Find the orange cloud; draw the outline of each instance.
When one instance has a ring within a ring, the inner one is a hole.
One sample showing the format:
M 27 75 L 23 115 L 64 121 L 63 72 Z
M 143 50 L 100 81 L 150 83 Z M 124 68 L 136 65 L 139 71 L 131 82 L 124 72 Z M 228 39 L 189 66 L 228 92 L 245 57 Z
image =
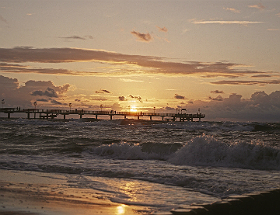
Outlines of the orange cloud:
M 261 10 L 265 9 L 265 6 L 260 3 L 257 5 L 250 5 L 247 7 L 259 9 Z
M 27 47 L 19 47 L 10 49 L 0 48 L 0 58 L 2 62 L 0 65 L 0 69 L 2 72 L 25 73 L 51 74 L 60 75 L 92 75 L 99 76 L 116 75 L 143 74 L 178 75 L 199 75 L 203 77 L 216 77 L 220 76 L 225 77 L 236 77 L 261 74 L 267 74 L 263 72 L 258 71 L 234 69 L 237 64 L 226 62 L 219 62 L 207 63 L 191 61 L 193 62 L 169 62 L 164 58 L 152 56 L 133 55 L 129 55 L 99 50 L 94 50 L 71 48 L 52 48 L 38 49 Z M 88 71 L 74 71 L 66 69 L 44 68 L 33 68 L 30 66 L 24 66 L 18 63 L 34 62 L 39 63 L 57 63 L 82 62 L 87 62 L 91 61 L 112 64 L 120 64 L 126 66 L 132 66 L 132 68 L 127 71 L 125 69 L 117 73 L 116 72 L 112 73 L 110 71 L 105 73 Z M 133 70 L 133 66 L 136 66 L 136 71 Z
M 225 10 L 230 11 L 236 13 L 240 13 L 240 10 L 238 10 L 234 8 L 222 8 Z

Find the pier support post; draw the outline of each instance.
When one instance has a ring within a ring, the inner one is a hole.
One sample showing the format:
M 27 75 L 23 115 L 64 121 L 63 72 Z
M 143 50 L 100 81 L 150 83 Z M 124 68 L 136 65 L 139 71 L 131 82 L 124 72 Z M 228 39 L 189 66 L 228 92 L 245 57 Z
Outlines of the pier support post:
M 66 118 L 66 114 L 64 114 L 64 121 Z
M 30 113 L 28 111 L 27 116 L 27 118 L 30 119 Z
M 150 116 L 150 120 L 152 120 L 152 116 Z
M 98 119 L 98 115 L 96 113 L 96 121 Z
M 10 112 L 8 112 L 8 119 L 10 119 Z
M 110 120 L 114 119 L 113 118 L 113 115 L 110 115 Z
M 80 114 L 80 119 L 82 119 L 82 115 L 84 114 Z

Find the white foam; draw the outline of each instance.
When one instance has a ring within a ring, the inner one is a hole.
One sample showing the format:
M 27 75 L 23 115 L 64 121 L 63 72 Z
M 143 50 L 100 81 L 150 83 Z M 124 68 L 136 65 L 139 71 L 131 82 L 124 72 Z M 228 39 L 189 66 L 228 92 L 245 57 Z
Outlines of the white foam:
M 214 166 L 237 167 L 241 168 L 262 169 L 280 169 L 280 149 L 276 147 L 266 146 L 264 143 L 256 141 L 246 142 L 242 141 L 238 142 L 228 143 L 222 142 L 218 140 L 211 136 L 202 135 L 204 136 L 195 137 L 190 141 L 186 143 L 183 147 L 170 157 L 168 161 L 174 164 L 179 165 L 199 165 Z

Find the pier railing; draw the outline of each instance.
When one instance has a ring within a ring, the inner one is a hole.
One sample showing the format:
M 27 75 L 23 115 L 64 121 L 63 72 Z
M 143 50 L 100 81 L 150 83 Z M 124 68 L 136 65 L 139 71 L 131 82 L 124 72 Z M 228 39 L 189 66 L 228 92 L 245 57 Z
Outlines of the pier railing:
M 198 119 L 199 121 L 203 118 L 205 118 L 205 114 L 198 113 L 194 114 L 182 113 L 159 113 L 151 112 L 153 113 L 145 112 L 134 112 L 130 111 L 124 112 L 119 112 L 111 110 L 112 111 L 98 111 L 78 109 L 71 110 L 59 109 L 25 109 L 21 109 L 17 107 L 18 108 L 0 108 L 0 112 L 5 113 L 7 114 L 9 119 L 11 116 L 11 114 L 18 113 L 23 113 L 27 114 L 28 119 L 32 118 L 31 115 L 35 118 L 46 119 L 52 118 L 52 119 L 58 116 L 58 115 L 62 115 L 65 120 L 67 115 L 77 115 L 81 118 L 85 115 L 95 115 L 95 119 L 98 119 L 98 116 L 102 115 L 105 116 L 109 116 L 112 121 L 114 115 L 115 116 L 122 116 L 125 118 L 129 116 L 133 116 L 138 118 L 143 117 L 149 117 L 151 121 L 153 117 L 161 117 L 163 121 L 166 118 L 171 118 L 171 120 L 175 121 L 178 119 L 181 121 L 193 121 L 194 119 Z

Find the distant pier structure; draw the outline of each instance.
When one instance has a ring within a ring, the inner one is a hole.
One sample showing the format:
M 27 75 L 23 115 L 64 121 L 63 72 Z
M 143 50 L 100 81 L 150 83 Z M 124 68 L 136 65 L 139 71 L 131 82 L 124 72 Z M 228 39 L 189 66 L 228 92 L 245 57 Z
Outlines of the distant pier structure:
M 7 118 L 10 119 L 12 114 L 20 113 L 25 115 L 26 113 L 27 119 L 54 119 L 60 115 L 62 115 L 64 120 L 68 116 L 78 115 L 81 120 L 85 116 L 94 116 L 91 119 L 99 120 L 98 119 L 99 116 L 108 116 L 111 121 L 114 117 L 119 116 L 123 117 L 125 119 L 128 117 L 135 117 L 139 120 L 141 116 L 141 118 L 148 117 L 151 121 L 154 118 L 161 118 L 162 121 L 192 121 L 196 120 L 201 121 L 202 118 L 205 118 L 205 114 L 200 113 L 192 114 L 179 112 L 177 113 L 158 113 L 152 112 L 154 113 L 136 112 L 128 112 L 106 111 L 94 111 L 78 109 L 73 110 L 51 109 L 31 109 L 9 108 L 0 108 L 0 112 L 7 114 Z

